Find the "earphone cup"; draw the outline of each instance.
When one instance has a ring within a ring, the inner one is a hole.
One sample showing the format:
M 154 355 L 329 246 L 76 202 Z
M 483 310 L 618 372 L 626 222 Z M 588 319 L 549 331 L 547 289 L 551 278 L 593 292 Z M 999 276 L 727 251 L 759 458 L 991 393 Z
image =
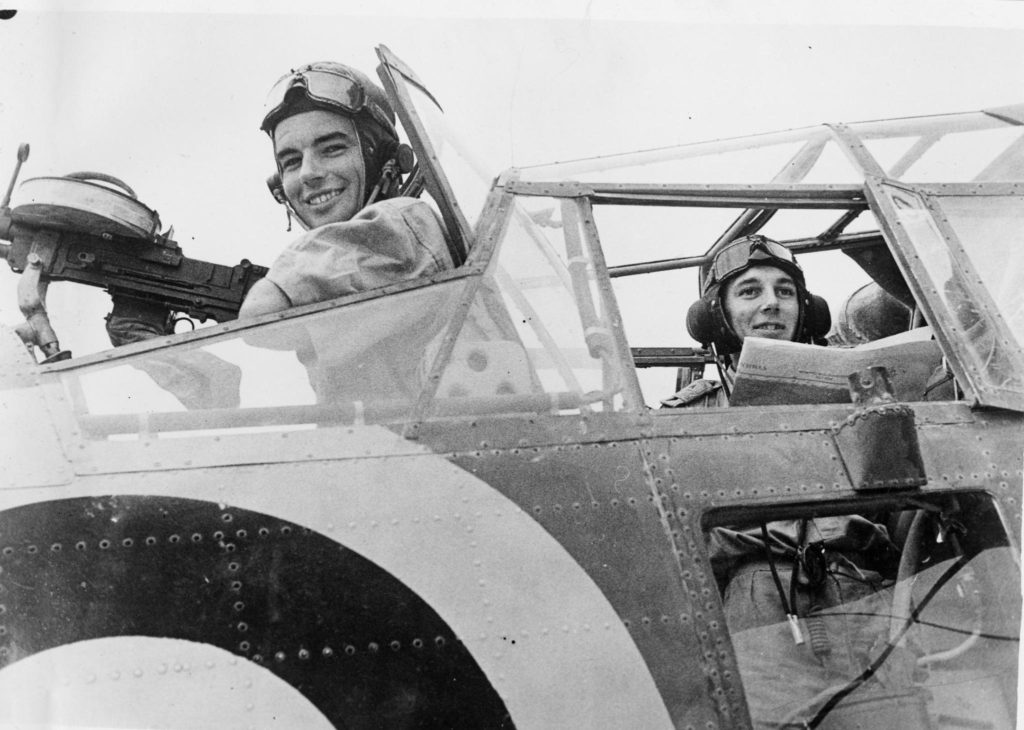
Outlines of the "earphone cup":
M 805 334 L 815 340 L 823 338 L 828 334 L 832 324 L 830 311 L 826 299 L 808 292 L 808 304 L 804 324 Z
M 400 171 L 403 175 L 412 172 L 415 166 L 415 155 L 413 149 L 407 144 L 401 142 L 395 152 L 394 157 L 398 166 Z
M 688 332 L 693 339 L 702 345 L 706 345 L 714 341 L 715 328 L 714 315 L 712 311 L 712 306 L 707 299 L 702 298 L 691 305 L 687 313 L 686 324 Z
M 279 172 L 275 172 L 266 179 L 266 183 L 269 190 L 277 203 L 285 205 L 286 201 L 283 188 L 283 183 Z

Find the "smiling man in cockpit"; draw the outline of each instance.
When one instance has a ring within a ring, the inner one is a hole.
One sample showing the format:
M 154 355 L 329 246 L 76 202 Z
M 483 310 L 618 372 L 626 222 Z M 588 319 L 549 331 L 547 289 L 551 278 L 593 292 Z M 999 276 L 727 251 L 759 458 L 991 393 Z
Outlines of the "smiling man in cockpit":
M 797 726 L 805 715 L 813 715 L 832 693 L 864 677 L 864 694 L 883 703 L 907 695 L 913 657 L 905 651 L 892 655 L 884 667 L 874 665 L 888 636 L 892 569 L 899 555 L 886 525 L 857 514 L 780 519 L 754 524 L 713 526 L 708 533 L 708 551 L 740 669 L 755 728 Z M 714 351 L 722 381 L 697 380 L 661 403 L 667 408 L 727 406 L 739 356 L 747 336 L 821 344 L 832 322 L 826 301 L 807 291 L 802 269 L 786 246 L 760 235 L 735 240 L 719 251 L 702 275 L 701 297 L 688 311 L 687 326 L 691 336 Z M 869 720 L 858 726 L 842 709 L 829 716 L 835 728 L 880 726 Z
M 701 298 L 692 305 L 687 315 L 687 329 L 697 341 L 713 348 L 722 380 L 697 380 L 661 403 L 670 408 L 694 406 L 726 406 L 743 340 L 749 336 L 822 344 L 831 322 L 827 304 L 822 298 L 808 292 L 802 270 L 792 253 L 783 245 L 764 236 L 756 235 L 736 240 L 719 251 L 706 271 L 702 269 Z
M 399 161 L 409 150 L 401 145 L 395 126 L 395 116 L 383 90 L 356 69 L 338 63 L 318 61 L 283 75 L 270 91 L 261 128 L 271 137 L 278 174 L 271 184 L 273 195 L 306 230 L 279 255 L 266 277 L 255 284 L 244 301 L 239 317 L 250 317 L 333 298 L 443 271 L 454 267 L 440 223 L 430 206 L 416 198 L 398 197 L 402 171 Z

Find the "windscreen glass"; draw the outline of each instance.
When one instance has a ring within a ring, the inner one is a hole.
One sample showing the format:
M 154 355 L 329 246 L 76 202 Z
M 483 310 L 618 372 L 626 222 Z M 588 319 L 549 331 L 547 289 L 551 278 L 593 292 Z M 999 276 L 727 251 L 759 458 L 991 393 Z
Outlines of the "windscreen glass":
M 978 189 L 974 195 L 933 195 L 932 189 L 905 189 L 882 182 L 883 204 L 890 206 L 899 225 L 895 235 L 898 244 L 908 247 L 907 262 L 914 284 L 930 308 L 934 326 L 948 356 L 955 358 L 966 388 L 973 389 L 982 403 L 1020 409 L 1024 403 L 1024 353 L 1022 349 L 1020 281 L 1023 263 L 1015 253 L 1024 209 L 1024 198 L 1018 195 L 981 195 L 981 186 L 965 186 Z
M 207 337 L 63 372 L 65 389 L 76 408 L 84 435 L 96 438 L 127 437 L 164 432 L 248 428 L 306 428 L 321 424 L 401 422 L 406 419 L 423 390 L 464 280 L 459 280 L 268 323 L 216 337 Z
M 863 170 L 846 155 L 826 126 L 688 145 L 524 168 L 519 171 L 522 180 L 577 180 L 587 182 L 618 183 L 710 184 L 765 183 L 855 183 L 863 180 Z
M 938 203 L 957 236 L 974 269 L 1019 345 L 1024 342 L 1024 249 L 1021 245 L 1021 233 L 1024 229 L 1024 195 L 981 195 L 959 196 L 940 196 Z
M 545 393 L 544 398 L 530 408 L 546 410 L 569 411 L 615 410 L 626 407 L 625 382 L 628 355 L 621 351 L 615 332 L 621 325 L 610 306 L 609 293 L 599 287 L 591 241 L 585 228 L 584 216 L 577 201 L 540 198 L 516 198 L 509 222 L 477 299 L 475 310 L 482 311 L 499 304 L 515 338 L 500 337 L 502 353 L 493 345 L 489 346 L 508 363 L 501 368 L 510 378 L 502 387 L 507 391 Z M 466 327 L 456 347 L 471 351 Z M 460 367 L 458 358 L 452 364 Z

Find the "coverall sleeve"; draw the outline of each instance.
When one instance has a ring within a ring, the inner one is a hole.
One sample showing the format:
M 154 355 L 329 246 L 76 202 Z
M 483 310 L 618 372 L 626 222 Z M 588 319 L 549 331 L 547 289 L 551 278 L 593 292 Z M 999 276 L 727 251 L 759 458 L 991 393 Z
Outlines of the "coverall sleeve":
M 409 197 L 384 201 L 366 207 L 349 221 L 325 225 L 307 232 L 287 247 L 272 265 L 266 277 L 285 293 L 293 306 L 323 301 L 439 272 L 453 267 L 442 229 L 432 209 L 424 202 Z

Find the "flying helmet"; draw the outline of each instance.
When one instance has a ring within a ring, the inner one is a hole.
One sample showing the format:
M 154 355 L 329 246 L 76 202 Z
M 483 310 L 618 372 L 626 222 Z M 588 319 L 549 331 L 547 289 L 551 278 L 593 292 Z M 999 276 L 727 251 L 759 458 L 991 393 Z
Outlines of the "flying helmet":
M 778 268 L 793 278 L 798 293 L 799 313 L 794 341 L 825 345 L 824 337 L 832 324 L 827 303 L 822 298 L 807 291 L 803 272 L 791 251 L 780 243 L 761 235 L 752 235 L 735 240 L 717 252 L 709 264 L 701 267 L 701 298 L 691 306 L 687 314 L 687 328 L 690 335 L 704 346 L 713 345 L 718 353 L 726 355 L 739 352 L 743 343 L 730 324 L 722 302 L 723 285 L 736 276 L 753 266 L 766 265 Z
M 363 205 L 396 195 L 401 173 L 410 172 L 412 165 L 412 149 L 400 143 L 395 124 L 395 114 L 383 90 L 360 71 L 339 63 L 326 61 L 307 64 L 284 75 L 273 85 L 267 97 L 261 129 L 273 139 L 275 129 L 282 120 L 295 114 L 320 109 L 351 117 L 355 123 L 365 167 L 367 193 Z M 275 200 L 286 204 L 279 171 L 267 181 Z

